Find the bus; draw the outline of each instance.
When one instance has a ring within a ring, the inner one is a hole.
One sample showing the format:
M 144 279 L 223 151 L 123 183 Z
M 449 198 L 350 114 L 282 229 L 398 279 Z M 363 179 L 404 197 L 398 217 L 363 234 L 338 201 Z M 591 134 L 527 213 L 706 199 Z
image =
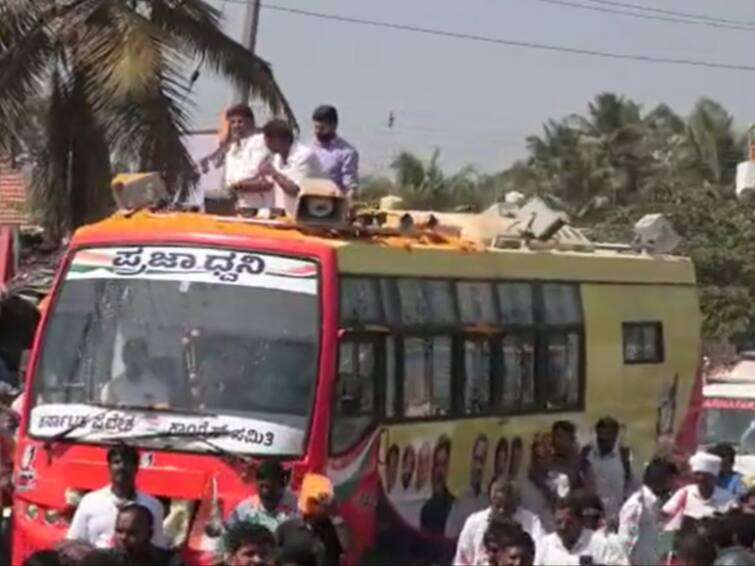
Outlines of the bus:
M 217 550 L 223 520 L 240 500 L 254 493 L 253 472 L 261 458 L 282 458 L 295 491 L 306 472 L 326 473 L 333 481 L 340 509 L 353 534 L 349 563 L 360 563 L 388 549 L 391 557 L 447 550 L 457 531 L 460 512 L 496 474 L 525 479 L 532 445 L 547 436 L 553 421 L 566 418 L 578 426 L 581 439 L 589 439 L 595 420 L 610 414 L 623 424 L 622 440 L 640 463 L 651 455 L 659 439 L 679 433 L 696 379 L 700 346 L 700 317 L 693 264 L 685 258 L 590 242 L 568 225 L 544 239 L 532 239 L 495 209 L 479 216 L 394 213 L 351 224 L 323 225 L 322 216 L 336 209 L 319 204 L 296 220 L 230 217 L 160 210 L 123 211 L 74 233 L 40 324 L 30 360 L 15 463 L 12 544 L 13 564 L 63 538 L 82 495 L 107 484 L 106 449 L 118 441 L 140 448 L 139 488 L 161 499 L 166 507 L 164 531 L 190 564 L 209 564 Z M 113 402 L 111 384 L 124 374 L 135 345 L 147 352 L 146 368 L 169 392 L 148 405 Z M 488 236 L 470 241 L 454 222 L 485 226 Z

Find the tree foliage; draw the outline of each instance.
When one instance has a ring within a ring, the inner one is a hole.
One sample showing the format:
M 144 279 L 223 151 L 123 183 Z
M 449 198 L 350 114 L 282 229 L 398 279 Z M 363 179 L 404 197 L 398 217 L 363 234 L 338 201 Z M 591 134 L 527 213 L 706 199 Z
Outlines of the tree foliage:
M 60 234 L 104 215 L 110 204 L 109 186 L 112 155 L 126 156 L 140 165 L 140 169 L 160 171 L 173 190 L 186 184 L 192 165 L 180 138 L 187 130 L 191 109 L 188 77 L 195 60 L 203 61 L 203 65 L 237 85 L 249 86 L 253 95 L 268 104 L 272 111 L 293 119 L 292 111 L 276 83 L 269 65 L 221 31 L 221 13 L 204 0 L 0 0 L 0 142 L 6 150 L 28 133 L 27 120 L 42 99 L 43 108 L 38 113 L 44 135 L 35 138 L 39 145 L 27 144 L 34 153 L 33 188 L 34 208 L 47 226 Z
M 709 346 L 751 347 L 755 345 L 755 198 L 738 199 L 733 188 L 737 163 L 744 159 L 744 137 L 735 130 L 733 117 L 717 102 L 702 98 L 685 118 L 663 103 L 646 111 L 637 102 L 611 93 L 602 93 L 589 103 L 585 113 L 546 122 L 541 133 L 526 138 L 528 156 L 495 175 L 482 175 L 469 168 L 447 177 L 438 166 L 437 152 L 427 163 L 410 154 L 401 153 L 392 164 L 396 180 L 370 180 L 366 188 L 380 194 L 400 194 L 410 207 L 452 209 L 466 206 L 478 210 L 501 198 L 506 191 L 516 190 L 527 195 L 541 195 L 570 213 L 574 224 L 590 230 L 593 238 L 608 241 L 631 241 L 633 224 L 646 213 L 659 212 L 668 216 L 684 240 L 679 252 L 690 256 L 696 265 L 706 341 Z

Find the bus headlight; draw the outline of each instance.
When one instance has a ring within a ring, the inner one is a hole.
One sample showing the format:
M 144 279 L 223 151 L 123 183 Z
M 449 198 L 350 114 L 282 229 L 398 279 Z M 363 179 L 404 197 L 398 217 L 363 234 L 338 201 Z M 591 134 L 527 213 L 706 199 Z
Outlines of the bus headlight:
M 31 520 L 35 520 L 39 514 L 39 507 L 35 504 L 31 503 L 26 506 L 25 511 L 26 517 Z
M 61 516 L 60 512 L 54 509 L 48 509 L 44 511 L 43 517 L 45 522 L 51 525 L 56 524 L 60 520 Z
M 84 491 L 72 488 L 67 488 L 64 493 L 64 499 L 67 506 L 74 508 L 78 506 L 82 499 L 85 493 Z

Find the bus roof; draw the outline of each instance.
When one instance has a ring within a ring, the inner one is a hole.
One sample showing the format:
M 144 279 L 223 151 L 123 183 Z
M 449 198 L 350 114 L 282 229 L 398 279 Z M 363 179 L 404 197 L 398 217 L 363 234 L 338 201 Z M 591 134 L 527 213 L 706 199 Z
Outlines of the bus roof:
M 689 259 L 677 256 L 640 253 L 627 247 L 598 245 L 566 247 L 537 241 L 527 242 L 517 248 L 507 245 L 501 248 L 489 247 L 431 230 L 416 230 L 404 232 L 394 229 L 371 229 L 348 226 L 343 229 L 297 224 L 289 220 L 270 221 L 184 212 L 158 212 L 141 211 L 131 214 L 117 213 L 102 221 L 79 229 L 73 237 L 72 246 L 121 243 L 131 245 L 144 239 L 144 233 L 150 233 L 150 241 L 164 236 L 166 242 L 197 238 L 197 242 L 226 238 L 243 238 L 288 241 L 296 248 L 296 242 L 333 249 L 337 255 L 339 271 L 343 273 L 373 275 L 452 277 L 456 278 L 572 280 L 604 283 L 695 285 L 694 267 Z

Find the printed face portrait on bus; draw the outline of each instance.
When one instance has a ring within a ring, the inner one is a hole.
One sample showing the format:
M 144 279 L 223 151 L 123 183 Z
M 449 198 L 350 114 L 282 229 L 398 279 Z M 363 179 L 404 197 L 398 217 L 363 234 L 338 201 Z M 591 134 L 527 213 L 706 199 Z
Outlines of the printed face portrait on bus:
M 402 485 L 405 490 L 409 489 L 416 464 L 415 450 L 412 445 L 407 445 L 404 450 L 401 465 L 401 481 Z
M 487 463 L 489 442 L 486 434 L 479 434 L 474 443 L 471 457 L 470 470 L 470 486 L 475 494 L 481 493 L 484 479 L 484 471 Z
M 386 457 L 385 472 L 385 484 L 387 492 L 391 492 L 393 489 L 397 480 L 398 475 L 399 457 L 399 450 L 398 445 L 394 444 L 389 447 Z
M 523 442 L 521 437 L 516 437 L 513 441 L 511 447 L 510 460 L 508 474 L 508 478 L 513 480 L 517 478 L 522 464 L 523 456 Z
M 433 454 L 432 475 L 432 484 L 433 492 L 436 493 L 447 491 L 447 480 L 450 466 L 451 454 L 451 440 L 443 434 L 438 441 Z
M 494 460 L 494 465 L 493 480 L 505 476 L 507 472 L 509 455 L 509 444 L 506 437 L 502 437 L 496 445 Z
M 431 469 L 432 449 L 430 443 L 426 441 L 422 445 L 419 452 L 415 488 L 418 491 L 422 491 L 429 482 Z

